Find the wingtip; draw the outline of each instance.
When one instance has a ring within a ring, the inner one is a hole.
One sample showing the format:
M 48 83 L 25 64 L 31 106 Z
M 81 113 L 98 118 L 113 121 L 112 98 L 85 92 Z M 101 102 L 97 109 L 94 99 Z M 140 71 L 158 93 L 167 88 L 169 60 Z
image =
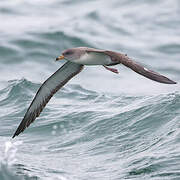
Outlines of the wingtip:
M 14 135 L 13 134 L 12 139 L 15 138 L 16 135 Z
M 168 79 L 167 85 L 168 84 L 176 84 L 178 83 L 172 80 Z
M 16 138 L 14 137 L 18 136 L 18 133 L 16 131 L 12 137 L 12 138 Z
M 166 84 L 176 84 L 178 83 L 174 81 L 166 77 L 167 76 L 159 75 L 157 73 L 156 79 L 154 79 L 155 81 Z
M 12 137 L 13 138 L 14 138 L 20 134 L 20 133 L 24 131 L 25 130 L 20 129 L 21 126 L 19 126 L 16 131 Z

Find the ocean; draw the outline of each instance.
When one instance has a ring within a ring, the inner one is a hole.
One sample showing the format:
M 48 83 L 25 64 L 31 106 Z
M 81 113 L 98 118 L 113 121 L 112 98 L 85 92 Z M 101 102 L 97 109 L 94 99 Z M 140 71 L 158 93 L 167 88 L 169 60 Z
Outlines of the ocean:
M 125 179 L 132 180 L 180 180 L 180 174 L 180 36 L 180 0 L 120 0 L 102 1 L 94 0 L 50 0 L 33 0 L 29 1 L 15 0 L 1 0 L 0 5 L 0 142 L 0 180 L 121 180 Z M 126 54 L 133 59 L 149 68 L 162 74 L 177 82 L 176 85 L 161 84 L 150 80 L 141 76 L 122 65 L 116 66 L 120 73 L 116 74 L 106 70 L 101 66 L 88 66 L 55 94 L 36 121 L 18 136 L 12 139 L 14 133 L 41 84 L 52 74 L 63 65 L 65 61 L 55 62 L 55 58 L 60 55 L 63 50 L 79 46 L 85 46 L 116 51 Z

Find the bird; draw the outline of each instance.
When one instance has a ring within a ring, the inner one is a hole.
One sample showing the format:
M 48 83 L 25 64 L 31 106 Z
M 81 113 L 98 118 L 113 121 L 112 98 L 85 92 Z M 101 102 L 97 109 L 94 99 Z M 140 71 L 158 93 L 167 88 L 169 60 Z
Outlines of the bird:
M 13 138 L 23 132 L 40 114 L 53 95 L 67 83 L 71 79 L 76 75 L 80 73 L 83 69 L 84 65 L 102 65 L 107 70 L 117 74 L 119 73 L 117 69 L 108 66 L 113 66 L 118 64 L 122 64 L 139 74 L 147 78 L 160 83 L 171 84 L 175 84 L 178 83 L 160 74 L 145 67 L 128 57 L 127 54 L 123 54 L 115 51 L 98 49 L 86 47 L 77 47 L 64 50 L 60 56 L 56 58 L 56 61 L 63 60 L 68 61 L 63 65 L 43 83 L 37 92 L 35 96 L 25 114 L 20 124 L 14 134 L 12 138 Z

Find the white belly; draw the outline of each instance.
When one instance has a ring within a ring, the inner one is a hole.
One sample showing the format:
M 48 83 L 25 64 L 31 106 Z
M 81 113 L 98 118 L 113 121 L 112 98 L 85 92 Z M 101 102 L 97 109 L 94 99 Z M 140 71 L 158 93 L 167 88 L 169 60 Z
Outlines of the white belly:
M 86 53 L 79 58 L 81 59 L 78 59 L 74 60 L 75 63 L 87 65 L 107 65 L 112 63 L 111 58 L 107 55 L 103 54 L 105 53 L 99 53 L 93 52 L 91 53 Z

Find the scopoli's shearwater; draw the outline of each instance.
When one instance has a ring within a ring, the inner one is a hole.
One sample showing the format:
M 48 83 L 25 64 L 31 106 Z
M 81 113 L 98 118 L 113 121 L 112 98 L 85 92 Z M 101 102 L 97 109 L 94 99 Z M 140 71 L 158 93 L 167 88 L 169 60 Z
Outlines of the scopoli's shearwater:
M 84 65 L 103 65 L 106 69 L 115 73 L 118 73 L 118 69 L 107 67 L 119 64 L 123 64 L 137 73 L 157 82 L 168 84 L 175 84 L 177 83 L 164 76 L 160 74 L 146 68 L 132 60 L 126 55 L 117 52 L 106 50 L 101 50 L 92 48 L 84 47 L 78 47 L 76 48 L 68 49 L 63 52 L 61 56 L 55 59 L 58 60 L 64 59 L 68 61 L 61 67 L 43 83 L 36 94 L 25 115 L 19 126 L 13 136 L 13 138 L 18 135 L 25 130 L 25 128 L 29 126 L 40 114 L 43 109 L 46 105 L 52 96 L 62 87 L 74 76 L 78 74 L 82 70 Z

